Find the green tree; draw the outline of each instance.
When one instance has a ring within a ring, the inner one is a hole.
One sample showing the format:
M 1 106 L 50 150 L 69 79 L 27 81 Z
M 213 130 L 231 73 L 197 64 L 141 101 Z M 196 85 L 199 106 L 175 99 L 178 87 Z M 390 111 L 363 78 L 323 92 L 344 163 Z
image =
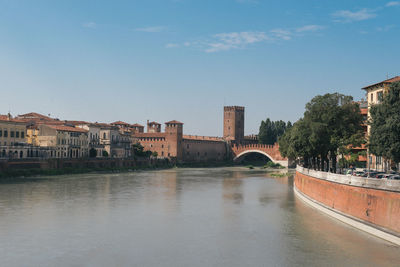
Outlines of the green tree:
M 109 155 L 107 151 L 103 150 L 102 155 L 104 157 L 108 157 Z
M 378 156 L 382 156 L 396 163 L 400 163 L 400 82 L 392 83 L 387 94 L 385 94 L 381 103 L 376 105 L 373 105 L 370 110 L 370 125 L 369 148 L 371 153 Z
M 272 121 L 268 118 L 264 121 L 262 121 L 259 129 L 259 133 L 258 137 L 259 139 L 259 143 L 264 144 L 272 145 L 276 143 L 278 140 L 278 138 L 284 134 L 289 125 L 292 126 L 290 122 L 286 124 L 283 120 L 277 121 Z
M 97 156 L 97 150 L 95 148 L 91 148 L 89 151 L 89 157 L 94 158 Z
M 310 102 L 306 104 L 306 110 L 304 114 L 304 118 L 295 123 L 284 135 L 279 141 L 280 149 L 282 154 L 291 158 L 300 158 L 305 166 L 313 165 L 312 168 L 336 171 L 336 159 L 340 148 L 346 147 L 352 144 L 357 145 L 363 141 L 362 118 L 358 104 L 353 102 L 351 96 L 335 93 L 331 94 L 319 95 L 313 98 Z

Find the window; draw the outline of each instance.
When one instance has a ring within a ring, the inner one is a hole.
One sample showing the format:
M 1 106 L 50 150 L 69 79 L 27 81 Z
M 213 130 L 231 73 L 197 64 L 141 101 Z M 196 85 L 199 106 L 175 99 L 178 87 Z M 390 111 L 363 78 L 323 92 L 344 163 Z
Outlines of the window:
M 14 137 L 14 131 L 10 131 L 10 136 L 11 138 Z
M 25 132 L 22 131 L 21 134 L 21 138 L 25 138 Z
M 2 137 L 2 133 L 3 133 L 1 129 L 0 131 L 0 137 Z
M 16 131 L 15 134 L 16 134 L 16 138 L 20 138 L 19 137 L 20 132 L 18 131 Z
M 381 91 L 377 93 L 377 98 L 380 103 L 383 99 L 383 91 Z
M 8 137 L 8 131 L 6 130 L 4 130 L 4 137 Z
M 373 102 L 373 93 L 371 93 L 370 96 L 370 101 Z
M 376 159 L 376 164 L 380 164 L 378 165 L 382 164 L 382 157 L 381 156 L 377 156 Z

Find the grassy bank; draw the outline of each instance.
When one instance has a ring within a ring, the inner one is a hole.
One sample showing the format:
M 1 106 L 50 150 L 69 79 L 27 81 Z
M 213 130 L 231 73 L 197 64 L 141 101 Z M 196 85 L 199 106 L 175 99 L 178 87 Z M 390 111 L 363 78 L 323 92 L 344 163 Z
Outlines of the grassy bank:
M 48 176 L 61 175 L 72 174 L 95 173 L 105 173 L 126 172 L 142 170 L 165 169 L 175 167 L 171 164 L 159 164 L 129 167 L 109 168 L 105 167 L 101 168 L 73 168 L 51 169 L 20 169 L 8 170 L 0 172 L 0 181 L 10 181 L 18 179 L 22 179 L 26 177 L 41 176 Z

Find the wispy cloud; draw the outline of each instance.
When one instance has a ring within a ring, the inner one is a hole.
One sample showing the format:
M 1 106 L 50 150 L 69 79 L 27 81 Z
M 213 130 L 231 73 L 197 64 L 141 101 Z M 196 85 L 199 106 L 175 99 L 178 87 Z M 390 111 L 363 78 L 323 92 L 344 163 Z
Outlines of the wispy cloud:
M 92 28 L 93 29 L 97 27 L 97 24 L 94 22 L 86 22 L 82 24 L 82 27 L 88 28 Z
M 334 21 L 339 22 L 350 23 L 348 22 L 361 21 L 371 19 L 376 17 L 377 15 L 373 12 L 375 11 L 368 9 L 364 8 L 357 11 L 343 10 L 337 11 L 331 15 L 336 19 Z
M 166 30 L 166 27 L 164 26 L 151 26 L 147 27 L 133 29 L 136 31 L 143 32 L 154 33 L 161 32 Z
M 213 37 L 214 40 L 207 42 L 205 52 L 209 53 L 213 52 L 224 51 L 232 49 L 238 49 L 243 48 L 247 45 L 269 40 L 271 38 L 264 32 L 231 32 L 229 33 L 225 33 L 215 34 Z
M 387 32 L 396 27 L 396 25 L 385 25 L 387 26 L 378 27 L 375 29 L 379 32 Z
M 253 44 L 266 42 L 271 43 L 281 41 L 288 41 L 295 37 L 301 36 L 308 32 L 315 32 L 323 29 L 325 27 L 318 25 L 306 25 L 301 27 L 289 29 L 283 29 L 279 28 L 266 31 L 254 31 L 232 32 L 214 34 L 208 38 L 191 42 L 185 42 L 182 44 L 170 43 L 164 46 L 168 48 L 179 47 L 190 47 L 202 50 L 207 53 L 211 53 L 236 49 L 244 49 Z
M 385 6 L 387 7 L 400 6 L 400 1 L 390 1 L 392 2 L 388 2 Z
M 175 43 L 169 43 L 164 46 L 167 48 L 176 48 L 180 46 L 179 44 Z
M 315 32 L 323 29 L 326 27 L 319 25 L 307 25 L 300 27 L 296 29 L 296 32 L 300 33 L 307 32 Z

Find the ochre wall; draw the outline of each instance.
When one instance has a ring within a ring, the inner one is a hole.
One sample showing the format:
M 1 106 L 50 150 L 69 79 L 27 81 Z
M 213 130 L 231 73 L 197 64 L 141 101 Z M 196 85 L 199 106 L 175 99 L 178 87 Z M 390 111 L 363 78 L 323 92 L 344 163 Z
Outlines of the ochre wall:
M 309 197 L 331 208 L 365 221 L 387 229 L 396 232 L 400 234 L 400 193 L 375 189 L 359 187 L 336 183 L 312 177 L 296 172 L 294 183 L 297 189 Z

